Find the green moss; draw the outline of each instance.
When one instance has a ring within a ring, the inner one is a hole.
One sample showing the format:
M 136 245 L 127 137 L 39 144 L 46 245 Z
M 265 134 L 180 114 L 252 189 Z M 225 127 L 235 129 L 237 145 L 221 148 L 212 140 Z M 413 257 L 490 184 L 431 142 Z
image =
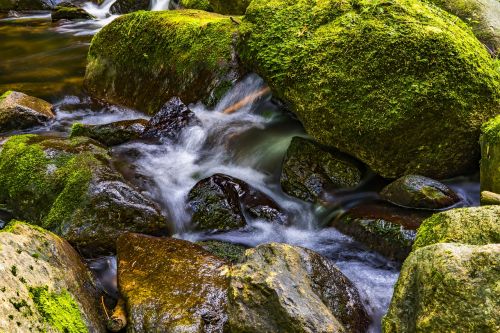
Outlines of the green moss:
M 488 53 L 463 22 L 441 10 L 417 0 L 355 0 L 351 1 L 333 0 L 254 0 L 248 8 L 240 29 L 242 34 L 240 53 L 243 62 L 265 79 L 277 97 L 283 99 L 298 116 L 308 133 L 321 143 L 335 147 L 356 157 L 384 176 L 393 178 L 408 172 L 438 178 L 461 174 L 476 167 L 479 156 L 477 142 L 480 124 L 498 112 L 500 105 L 500 75 Z
M 209 241 L 201 241 L 196 243 L 201 246 L 206 250 L 211 253 L 232 263 L 238 262 L 243 256 L 246 249 L 245 247 L 241 245 L 218 241 L 211 240 Z
M 9 90 L 9 91 L 4 92 L 0 97 L 0 102 L 3 98 L 4 99 L 14 91 Z
M 150 114 L 155 114 L 167 100 L 174 96 L 178 96 L 186 103 L 212 99 L 218 87 L 226 85 L 239 76 L 233 49 L 233 39 L 235 38 L 236 26 L 228 17 L 194 10 L 178 10 L 161 12 L 137 12 L 120 17 L 102 29 L 93 39 L 89 52 L 85 83 L 88 90 L 95 96 L 112 102 L 137 108 Z
M 182 0 L 178 3 L 184 8 L 189 9 L 196 9 L 208 11 L 227 15 L 231 14 L 236 15 L 244 15 L 246 10 L 251 0 Z
M 192 9 L 208 11 L 213 11 L 213 9 L 209 0 L 180 0 L 179 3 L 180 6 L 187 9 Z
M 30 288 L 30 295 L 34 302 L 38 310 L 38 311 L 47 323 L 58 331 L 66 333 L 78 333 L 89 332 L 83 320 L 82 315 L 78 306 L 71 294 L 65 290 L 57 293 L 53 292 L 49 292 L 48 287 L 34 287 Z

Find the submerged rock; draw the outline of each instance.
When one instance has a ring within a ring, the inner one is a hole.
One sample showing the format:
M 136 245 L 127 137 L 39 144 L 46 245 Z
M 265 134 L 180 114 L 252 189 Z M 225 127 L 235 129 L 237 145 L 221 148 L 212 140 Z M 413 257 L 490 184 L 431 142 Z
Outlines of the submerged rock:
M 52 111 L 52 105 L 46 101 L 18 92 L 12 91 L 8 91 L 0 96 L 0 132 L 15 130 L 20 130 L 44 124 L 55 117 L 54 113 Z
M 182 8 L 191 9 L 196 9 L 223 14 L 243 15 L 251 1 L 249 0 L 179 0 L 178 3 Z
M 404 264 L 396 286 L 389 310 L 383 320 L 383 332 L 390 333 L 429 332 L 497 332 L 500 325 L 500 308 L 498 284 L 500 261 L 500 244 L 493 244 L 481 246 L 476 246 L 457 244 L 436 244 L 421 248 L 413 252 Z
M 90 139 L 82 137 L 68 139 L 30 135 L 12 136 L 3 146 L 0 152 L 0 191 L 0 203 L 6 205 L 13 213 L 15 217 L 37 224 L 62 236 L 75 246 L 84 254 L 105 254 L 113 251 L 117 237 L 127 231 L 140 232 L 150 234 L 167 234 L 167 224 L 157 205 L 129 185 L 110 165 L 110 158 L 106 150 Z
M 177 10 L 158 12 L 139 12 L 120 17 L 106 26 L 93 38 L 89 53 L 85 81 L 86 88 L 93 96 L 110 102 L 135 108 L 150 114 L 156 113 L 164 103 L 176 95 L 187 104 L 202 100 L 211 105 L 215 103 L 241 75 L 234 49 L 237 27 L 230 18 L 215 14 L 192 10 Z
M 201 125 L 201 121 L 196 116 L 178 97 L 173 97 L 149 120 L 142 135 L 145 138 L 150 138 L 167 139 L 171 141 L 177 141 L 183 129 L 197 125 Z
M 315 202 L 319 200 L 324 193 L 335 189 L 352 188 L 360 184 L 363 173 L 358 163 L 348 156 L 339 152 L 328 150 L 313 141 L 299 137 L 294 137 L 292 140 L 284 158 L 281 177 L 280 181 L 283 191 L 288 194 L 306 201 Z
M 47 10 L 51 9 L 55 7 L 57 2 L 56 0 L 0 0 L 0 12 L 7 12 L 11 10 L 21 11 L 40 10 Z
M 113 14 L 125 14 L 141 10 L 146 10 L 150 9 L 150 0 L 116 0 L 110 8 L 110 12 Z
M 424 219 L 430 216 L 430 212 L 407 209 L 395 206 L 385 203 L 374 203 L 361 205 L 350 210 L 339 218 L 333 220 L 331 225 L 343 233 L 348 235 L 372 249 L 391 259 L 402 261 L 406 258 L 411 251 L 418 229 Z
M 71 137 L 82 136 L 88 137 L 98 141 L 108 146 L 112 146 L 122 144 L 128 141 L 141 138 L 148 122 L 146 119 L 136 119 L 132 120 L 125 120 L 99 125 L 92 125 L 77 123 L 73 124 L 70 135 Z
M 369 323 L 369 319 L 354 285 L 329 261 L 311 250 L 284 244 L 270 243 L 247 250 L 242 263 L 232 267 L 229 295 L 229 321 L 232 332 L 259 333 L 301 332 L 320 333 L 343 332 L 365 332 Z
M 460 198 L 451 188 L 437 181 L 426 177 L 415 175 L 406 175 L 387 185 L 380 193 L 382 198 L 392 203 L 400 206 L 412 208 L 435 209 L 439 209 L 448 207 L 459 202 Z
M 491 243 L 500 243 L 500 206 L 483 206 L 448 210 L 448 211 L 438 213 L 425 220 L 419 228 L 413 248 L 416 249 L 437 243 L 461 243 L 475 245 L 483 245 Z
M 0 332 L 33 332 L 37 331 L 58 332 L 106 332 L 103 314 L 100 313 L 99 295 L 91 273 L 76 252 L 66 241 L 51 233 L 40 228 L 16 221 L 9 224 L 4 230 L 0 231 Z
M 454 0 L 426 0 L 429 2 L 433 3 L 447 11 L 461 18 L 465 23 L 471 27 L 475 35 L 480 41 L 484 43 L 493 54 L 498 56 L 500 51 L 500 2 L 497 0 L 464 0 L 460 1 Z
M 216 174 L 198 182 L 190 191 L 188 197 L 188 205 L 193 213 L 192 220 L 192 225 L 195 230 L 204 231 L 212 230 L 221 231 L 241 228 L 246 225 L 245 212 L 256 218 L 278 223 L 283 224 L 287 224 L 287 218 L 277 203 L 269 197 L 241 180 L 222 174 Z
M 170 238 L 158 238 L 135 234 L 128 234 L 119 238 L 117 243 L 118 261 L 118 281 L 120 291 L 126 302 L 128 327 L 128 332 L 205 332 L 220 333 L 225 332 L 227 318 L 226 310 L 228 281 L 226 274 L 227 268 L 224 260 L 212 255 L 199 246 L 186 241 Z
M 60 2 L 54 9 L 51 14 L 51 18 L 53 22 L 60 20 L 85 20 L 94 19 L 95 17 L 90 14 L 82 8 L 79 7 L 69 2 Z
M 481 191 L 488 191 L 496 193 L 500 193 L 500 172 L 499 168 L 500 162 L 500 116 L 496 116 L 487 122 L 482 126 L 482 132 L 480 138 L 481 153 L 480 174 Z
M 463 174 L 475 168 L 479 159 L 478 141 L 480 124 L 497 113 L 500 107 L 500 76 L 493 59 L 464 23 L 441 10 L 418 0 L 368 1 L 334 1 L 254 0 L 250 4 L 240 27 L 242 34 L 239 54 L 242 62 L 263 78 L 273 91 L 274 96 L 283 100 L 302 122 L 308 134 L 320 143 L 335 147 L 367 164 L 375 172 L 387 178 L 394 178 L 411 173 L 439 179 Z

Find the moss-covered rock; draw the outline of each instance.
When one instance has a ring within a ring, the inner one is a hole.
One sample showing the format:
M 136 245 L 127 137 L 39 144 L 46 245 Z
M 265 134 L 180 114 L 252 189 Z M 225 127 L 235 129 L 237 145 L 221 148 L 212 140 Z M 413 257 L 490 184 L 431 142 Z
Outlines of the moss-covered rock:
M 116 104 L 126 105 L 152 114 L 156 113 L 165 102 L 176 95 L 187 104 L 201 100 L 211 105 L 240 75 L 240 69 L 237 62 L 233 45 L 236 39 L 237 26 L 228 17 L 194 10 L 178 10 L 159 12 L 137 12 L 120 17 L 105 27 L 94 37 L 89 51 L 85 82 L 88 91 L 94 96 Z
M 382 198 L 394 204 L 405 207 L 428 209 L 440 209 L 448 207 L 459 202 L 460 198 L 453 190 L 444 184 L 429 178 L 417 175 L 406 175 L 387 185 L 380 193 Z
M 110 12 L 113 14 L 125 14 L 141 10 L 148 10 L 150 7 L 150 0 L 117 0 L 110 8 Z
M 500 243 L 500 206 L 485 206 L 478 207 L 454 209 L 438 213 L 425 220 L 419 228 L 413 249 L 416 249 L 437 243 L 459 243 L 475 245 L 483 245 L 493 243 Z
M 146 119 L 135 119 L 133 120 L 126 120 L 100 125 L 92 125 L 77 123 L 73 124 L 70 135 L 71 137 L 82 136 L 88 137 L 98 141 L 108 146 L 112 146 L 122 144 L 128 141 L 141 138 L 143 132 L 148 122 Z
M 0 332 L 57 332 L 66 333 L 105 332 L 104 320 L 99 303 L 99 294 L 92 275 L 76 252 L 66 241 L 51 233 L 40 228 L 16 221 L 10 223 L 4 230 L 0 231 L 0 314 Z
M 226 310 L 228 282 L 226 261 L 212 255 L 199 246 L 186 241 L 170 238 L 158 238 L 135 234 L 128 234 L 119 238 L 117 245 L 118 259 L 118 282 L 120 291 L 126 302 L 128 318 L 128 332 L 183 332 L 187 333 L 208 332 L 220 333 L 225 332 L 227 317 Z
M 496 193 L 500 193 L 500 172 L 499 168 L 500 164 L 500 116 L 491 119 L 482 125 L 482 132 L 480 138 L 481 153 L 480 172 L 481 191 L 490 191 Z
M 252 0 L 180 0 L 179 4 L 182 8 L 191 9 L 197 9 L 222 14 L 243 15 L 251 1 Z
M 58 4 L 51 13 L 51 17 L 52 21 L 65 20 L 86 20 L 96 18 L 90 14 L 82 8 L 78 7 L 75 5 L 67 2 L 63 2 Z
M 364 162 L 383 177 L 394 178 L 410 172 L 438 179 L 461 174 L 476 167 L 479 156 L 478 138 L 481 123 L 497 113 L 500 107 L 500 75 L 492 58 L 466 25 L 441 9 L 418 0 L 356 0 L 352 1 L 330 0 L 253 0 L 248 8 L 240 28 L 242 37 L 239 55 L 244 63 L 268 83 L 276 97 L 282 98 L 297 115 L 310 135 L 322 144 L 333 146 Z
M 353 188 L 360 184 L 363 174 L 362 166 L 351 158 L 337 151 L 325 148 L 313 141 L 299 137 L 294 137 L 291 142 L 284 158 L 281 177 L 280 181 L 283 191 L 288 194 L 306 201 L 315 202 L 319 200 L 323 194 L 336 189 Z
M 402 261 L 406 258 L 411 251 L 414 240 L 416 236 L 417 230 L 425 218 L 430 216 L 431 213 L 419 210 L 414 210 L 398 207 L 385 203 L 375 203 L 371 204 L 366 204 L 355 207 L 340 217 L 332 221 L 331 225 L 343 233 L 349 235 L 369 248 L 378 252 L 391 259 Z
M 287 216 L 283 213 L 281 207 L 272 199 L 263 193 L 241 180 L 224 174 L 216 174 L 207 178 L 200 180 L 190 191 L 188 195 L 188 206 L 192 213 L 192 224 L 194 229 L 198 231 L 223 231 L 241 228 L 247 224 L 245 213 L 255 218 L 281 224 L 288 224 Z
M 135 231 L 152 234 L 167 234 L 167 224 L 157 205 L 130 186 L 110 165 L 110 158 L 106 150 L 90 139 L 82 137 L 66 139 L 33 135 L 12 136 L 2 147 L 0 154 L 0 203 L 6 205 L 13 213 L 15 217 L 40 225 L 62 236 L 85 254 L 106 253 L 113 251 L 117 236 L 126 231 Z
M 461 18 L 466 24 L 470 26 L 478 39 L 485 44 L 492 53 L 498 56 L 500 51 L 500 2 L 497 0 L 426 0 L 429 2 L 433 3 L 447 11 Z
M 438 244 L 425 247 L 413 252 L 404 264 L 396 286 L 389 310 L 383 320 L 383 332 L 387 333 L 434 332 L 497 332 L 500 325 L 500 308 L 498 280 L 500 263 L 500 244 L 494 244 L 482 246 L 475 246 L 456 244 Z
M 234 263 L 238 262 L 243 256 L 246 249 L 243 245 L 235 244 L 222 241 L 214 240 L 209 240 L 205 241 L 200 241 L 196 243 L 201 246 L 206 250 L 214 255 L 219 257 L 229 262 Z
M 19 92 L 11 91 L 7 91 L 0 96 L 0 132 L 15 130 L 20 130 L 43 124 L 55 117 L 54 113 L 52 111 L 52 105 L 45 101 Z
M 47 10 L 51 9 L 55 7 L 57 1 L 53 0 L 0 0 L 0 12 L 7 12 L 11 10 L 17 10 L 21 11 L 24 10 Z
M 231 268 L 231 280 L 229 294 L 229 320 L 231 332 L 240 333 L 278 333 L 301 332 L 315 333 L 348 332 L 365 332 L 369 321 L 356 289 L 353 285 L 332 263 L 311 250 L 284 244 L 270 243 L 247 250 L 241 263 Z

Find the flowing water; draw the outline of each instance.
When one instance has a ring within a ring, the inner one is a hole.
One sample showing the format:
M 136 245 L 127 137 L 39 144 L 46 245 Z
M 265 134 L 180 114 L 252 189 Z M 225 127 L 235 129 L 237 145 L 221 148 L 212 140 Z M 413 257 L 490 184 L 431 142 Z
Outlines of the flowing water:
M 281 161 L 292 137 L 305 134 L 299 122 L 286 112 L 268 96 L 250 104 L 230 115 L 221 112 L 227 107 L 264 87 L 264 83 L 257 75 L 249 75 L 229 92 L 215 108 L 210 109 L 200 103 L 190 106 L 202 123 L 184 130 L 178 142 L 161 144 L 131 143 L 113 148 L 112 152 L 117 167 L 132 182 L 160 203 L 178 237 L 190 240 L 220 239 L 250 246 L 273 241 L 298 245 L 313 249 L 332 259 L 337 265 L 357 286 L 373 321 L 370 332 L 380 332 L 380 319 L 387 309 L 398 274 L 398 265 L 371 251 L 332 228 L 320 228 L 322 212 L 321 208 L 290 198 L 281 191 L 279 184 Z M 35 129 L 30 132 L 66 135 L 74 121 L 92 124 L 99 124 L 124 119 L 149 118 L 143 114 L 122 107 L 95 103 L 85 93 L 82 88 L 86 54 L 91 35 L 117 16 L 109 15 L 109 9 L 115 0 L 107 0 L 101 5 L 86 4 L 85 8 L 100 20 L 52 23 L 48 14 L 17 18 L 0 17 L 0 93 L 11 88 L 54 102 L 57 120 L 49 126 Z M 215 173 L 223 173 L 242 179 L 270 196 L 281 205 L 292 218 L 292 225 L 287 227 L 251 220 L 247 229 L 214 235 L 189 232 L 189 214 L 185 208 L 187 194 L 196 182 Z M 466 197 L 477 192 L 477 183 L 464 179 L 454 185 Z M 112 273 L 117 268 L 113 257 L 92 262 L 93 268 L 107 266 Z M 166 9 L 169 1 L 160 0 L 152 3 L 152 9 Z

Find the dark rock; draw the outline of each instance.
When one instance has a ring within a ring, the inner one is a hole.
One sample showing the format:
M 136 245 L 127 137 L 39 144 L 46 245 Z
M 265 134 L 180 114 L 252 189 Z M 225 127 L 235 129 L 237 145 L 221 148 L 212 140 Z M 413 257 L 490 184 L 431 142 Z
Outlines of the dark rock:
M 124 14 L 129 13 L 140 10 L 146 10 L 150 9 L 150 0 L 118 0 L 111 6 L 110 11 L 113 14 Z
M 254 217 L 281 224 L 287 224 L 287 218 L 281 211 L 279 205 L 270 198 L 241 180 L 222 174 L 216 174 L 198 182 L 189 193 L 188 198 L 188 204 L 193 213 L 192 223 L 195 230 L 216 230 L 220 231 L 240 228 L 246 226 L 246 220 L 243 213 L 247 213 Z
M 429 209 L 439 209 L 448 207 L 461 201 L 456 193 L 446 185 L 432 179 L 426 177 L 415 175 L 407 175 L 398 179 L 385 187 L 380 193 L 382 198 L 394 204 L 405 207 Z
M 119 238 L 117 243 L 118 261 L 118 281 L 120 291 L 126 302 L 128 324 L 127 331 L 132 332 L 196 332 L 219 333 L 225 332 L 227 317 L 226 310 L 228 281 L 227 272 L 227 267 L 224 260 L 214 256 L 199 246 L 186 241 L 170 238 L 159 238 L 136 234 L 128 234 Z
M 431 215 L 431 212 L 417 210 L 413 210 L 395 206 L 387 203 L 373 203 L 358 206 L 350 210 L 345 214 L 338 218 L 332 221 L 332 226 L 355 239 L 370 248 L 392 259 L 403 261 L 411 251 L 416 235 L 416 231 L 424 220 Z
M 56 6 L 56 0 L 0 0 L 0 12 L 7 12 L 11 10 L 21 11 L 38 10 L 50 10 Z
M 247 250 L 241 264 L 231 267 L 231 280 L 229 292 L 229 321 L 232 332 L 286 333 L 291 332 L 326 333 L 337 332 L 365 332 L 369 323 L 369 319 L 355 287 L 329 260 L 310 250 L 285 244 L 271 243 Z
M 0 96 L 0 132 L 15 130 L 20 130 L 44 124 L 55 117 L 52 111 L 52 105 L 46 101 L 18 92 L 12 91 L 8 91 Z
M 54 8 L 51 14 L 51 18 L 53 22 L 60 20 L 83 20 L 94 19 L 95 17 L 90 14 L 82 8 L 78 7 L 72 3 L 66 2 L 61 2 Z
M 200 241 L 196 243 L 201 246 L 206 250 L 211 253 L 229 262 L 234 263 L 239 261 L 243 257 L 246 247 L 236 244 L 215 240 L 209 240 L 205 241 Z
M 152 117 L 147 124 L 143 134 L 143 138 L 150 138 L 167 139 L 175 142 L 179 137 L 183 129 L 191 126 L 200 125 L 201 121 L 196 116 L 177 96 L 165 103 L 159 112 Z
M 357 186 L 361 182 L 363 174 L 360 163 L 346 155 L 334 150 L 329 150 L 313 141 L 299 137 L 294 137 L 291 142 L 284 159 L 281 177 L 281 185 L 284 192 L 290 195 L 306 201 L 314 202 L 318 201 L 323 193 L 337 189 L 352 188 Z
M 128 141 L 141 138 L 148 121 L 144 119 L 136 119 L 132 120 L 126 120 L 100 125 L 90 125 L 78 123 L 73 124 L 70 135 L 71 137 L 78 136 L 85 136 L 96 140 L 108 146 L 112 146 L 122 144 Z
M 90 139 L 83 137 L 69 139 L 32 135 L 12 136 L 3 146 L 0 152 L 0 202 L 12 211 L 15 217 L 37 224 L 62 236 L 75 246 L 85 255 L 104 254 L 113 253 L 115 246 L 115 242 L 119 235 L 129 231 L 157 235 L 168 234 L 167 222 L 160 212 L 158 205 L 140 193 L 125 181 L 122 176 L 111 167 L 111 158 L 105 149 Z

